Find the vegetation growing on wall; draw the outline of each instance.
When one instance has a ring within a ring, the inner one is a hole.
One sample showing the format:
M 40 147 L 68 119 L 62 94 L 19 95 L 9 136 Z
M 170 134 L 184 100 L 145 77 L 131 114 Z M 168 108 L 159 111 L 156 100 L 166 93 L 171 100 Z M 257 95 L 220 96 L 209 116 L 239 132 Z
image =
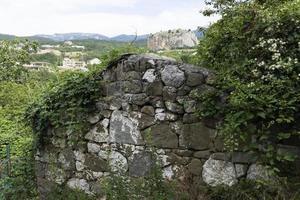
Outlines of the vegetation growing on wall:
M 279 171 L 277 163 L 283 161 L 294 161 L 294 157 L 280 150 L 278 144 L 290 139 L 299 139 L 299 123 L 300 93 L 300 66 L 299 62 L 300 56 L 300 0 L 291 0 L 289 1 L 255 1 L 248 3 L 232 4 L 230 8 L 221 11 L 223 18 L 209 28 L 198 49 L 199 62 L 204 66 L 214 69 L 218 74 L 215 85 L 218 90 L 206 95 L 201 116 L 206 117 L 215 117 L 222 120 L 218 131 L 224 136 L 225 144 L 233 150 L 242 149 L 258 152 L 262 161 L 271 166 L 274 170 Z M 225 106 L 219 106 L 220 101 L 225 102 Z

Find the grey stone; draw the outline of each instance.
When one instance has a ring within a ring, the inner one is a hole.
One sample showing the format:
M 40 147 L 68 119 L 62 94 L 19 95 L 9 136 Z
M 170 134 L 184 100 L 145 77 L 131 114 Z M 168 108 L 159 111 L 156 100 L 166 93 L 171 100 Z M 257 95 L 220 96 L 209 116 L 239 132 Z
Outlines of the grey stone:
M 195 123 L 193 124 L 185 124 L 184 123 L 182 132 L 179 137 L 179 143 L 181 147 L 184 147 L 189 149 L 200 150 L 204 150 L 209 148 L 211 141 L 212 136 L 215 134 L 214 130 L 206 128 L 202 123 Z
M 176 134 L 171 130 L 170 126 L 166 123 L 161 123 L 163 124 L 158 124 L 151 127 L 147 129 L 143 132 L 143 137 L 144 137 L 147 144 L 153 145 L 157 147 L 164 148 L 177 148 L 178 146 L 178 138 Z
M 152 83 L 157 79 L 157 74 L 155 73 L 155 69 L 148 69 L 144 74 L 142 78 L 142 80 L 147 82 Z
M 166 85 L 163 89 L 163 100 L 165 101 L 169 101 L 173 102 L 176 100 L 176 96 L 177 94 L 176 93 L 177 91 L 175 87 L 167 86 Z
M 263 180 L 268 181 L 266 180 L 271 180 L 271 175 L 269 171 L 262 165 L 258 164 L 251 164 L 247 172 L 247 179 L 254 180 Z
M 226 185 L 231 186 L 237 183 L 238 181 L 237 179 L 234 165 L 232 163 L 219 160 L 215 160 L 211 158 L 205 162 L 203 166 L 202 177 L 204 182 L 211 186 Z
M 196 112 L 197 108 L 197 102 L 193 100 L 189 101 L 186 101 L 183 103 L 184 109 L 186 113 L 192 113 Z
M 168 113 L 163 112 L 161 113 L 159 113 L 155 114 L 155 119 L 159 121 L 172 121 L 172 122 L 177 120 L 178 118 L 179 117 L 175 114 L 167 112 Z
M 89 142 L 87 145 L 88 152 L 91 153 L 96 153 L 97 154 L 101 149 L 101 148 L 98 144 L 92 143 Z
M 145 91 L 147 95 L 152 96 L 161 96 L 163 92 L 163 85 L 161 81 L 158 80 L 151 83 L 148 83 L 144 85 Z
M 151 106 L 144 106 L 143 108 L 142 106 L 141 112 L 151 116 L 154 116 L 155 114 L 154 108 Z
M 183 119 L 183 123 L 186 124 L 190 124 L 200 122 L 201 120 L 197 114 L 184 114 Z
M 131 71 L 124 74 L 124 79 L 127 80 L 140 80 L 141 78 L 141 74 L 139 72 Z
M 64 170 L 68 170 L 72 171 L 75 170 L 76 166 L 75 168 L 75 157 L 73 151 L 70 149 L 65 149 L 59 154 L 58 158 L 58 162 Z
M 142 93 L 140 94 L 125 94 L 124 96 L 124 100 L 128 101 L 128 103 L 132 104 L 141 105 L 147 104 L 145 103 L 149 101 L 149 97 L 146 94 Z
M 204 76 L 200 73 L 187 73 L 187 80 L 186 85 L 188 86 L 192 86 L 190 87 L 201 85 L 204 81 Z
M 127 160 L 121 153 L 116 151 L 112 151 L 109 155 L 109 165 L 112 172 L 118 172 L 123 173 L 127 171 L 128 169 L 128 165 Z
M 246 175 L 248 166 L 247 165 L 239 164 L 235 164 L 235 165 L 236 174 L 237 178 L 240 178 Z
M 194 157 L 202 159 L 208 159 L 209 158 L 211 154 L 209 150 L 204 150 L 206 151 L 198 151 L 193 154 L 193 158 Z
M 85 179 L 81 179 L 73 178 L 69 180 L 68 179 L 67 185 L 72 189 L 84 191 L 86 193 L 91 194 L 90 189 L 90 187 L 88 183 Z
M 85 159 L 84 164 L 86 167 L 86 168 L 95 172 L 103 172 L 108 171 L 108 165 L 107 161 L 104 161 L 106 160 L 100 158 L 100 157 L 90 154 L 86 154 L 86 155 Z
M 191 90 L 191 88 L 185 85 L 181 86 L 179 89 L 178 87 L 177 94 L 179 96 L 184 96 L 189 94 Z
M 119 111 L 115 111 L 112 113 L 111 120 L 109 130 L 110 133 L 109 138 L 109 142 L 123 144 L 142 144 L 142 138 L 139 129 L 139 124 L 137 120 L 131 118 L 126 116 L 128 113 L 123 112 Z
M 109 137 L 108 131 L 109 121 L 108 119 L 104 119 L 96 125 L 86 134 L 85 139 L 89 139 L 88 140 L 100 143 L 103 143 L 108 141 L 108 135 Z
M 95 123 L 99 122 L 100 118 L 98 114 L 90 116 L 88 118 L 89 123 L 93 124 L 97 124 Z
M 237 163 L 242 163 L 247 164 L 256 162 L 257 158 L 254 154 L 252 154 L 244 152 L 233 152 L 232 155 L 232 162 Z
M 152 116 L 147 115 L 139 112 L 131 112 L 129 115 L 131 118 L 137 121 L 138 121 L 138 126 L 140 130 L 144 130 L 144 129 L 149 127 L 155 124 L 155 118 Z
M 170 111 L 174 113 L 183 114 L 184 112 L 183 107 L 180 105 L 176 103 L 170 102 L 165 102 L 166 108 Z
M 154 162 L 152 158 L 151 153 L 143 151 L 135 151 L 131 157 L 129 159 L 129 175 L 135 177 L 141 177 L 145 176 L 149 174 L 151 170 L 154 165 Z
M 133 81 L 125 81 L 123 84 L 123 91 L 126 93 L 137 94 L 141 92 L 142 92 L 142 85 L 141 81 L 135 80 L 131 80 Z
M 179 70 L 179 68 L 175 65 L 167 65 L 161 72 L 161 77 L 164 84 L 168 86 L 172 86 L 178 88 L 183 84 L 185 80 L 185 76 L 183 71 Z
M 187 166 L 188 170 L 191 174 L 200 176 L 202 173 L 202 166 L 203 166 L 202 162 L 198 159 L 193 159 L 189 165 Z

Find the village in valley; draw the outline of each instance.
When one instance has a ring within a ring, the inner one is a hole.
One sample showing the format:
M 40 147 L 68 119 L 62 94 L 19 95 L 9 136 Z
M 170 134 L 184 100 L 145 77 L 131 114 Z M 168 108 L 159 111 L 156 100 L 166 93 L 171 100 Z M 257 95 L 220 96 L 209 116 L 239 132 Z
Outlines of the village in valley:
M 46 44 L 40 45 L 35 55 L 52 55 L 56 57 L 57 59 L 57 66 L 53 66 L 53 63 L 48 62 L 43 60 L 30 62 L 30 64 L 25 64 L 24 67 L 28 69 L 35 70 L 49 70 L 53 67 L 59 70 L 75 70 L 88 71 L 88 66 L 98 65 L 102 63 L 100 59 L 96 57 L 91 59 L 87 59 L 86 57 L 86 53 L 85 51 L 86 47 L 81 45 L 76 45 L 71 41 L 66 41 L 61 44 L 54 45 Z M 69 51 L 65 50 L 63 50 L 67 48 Z

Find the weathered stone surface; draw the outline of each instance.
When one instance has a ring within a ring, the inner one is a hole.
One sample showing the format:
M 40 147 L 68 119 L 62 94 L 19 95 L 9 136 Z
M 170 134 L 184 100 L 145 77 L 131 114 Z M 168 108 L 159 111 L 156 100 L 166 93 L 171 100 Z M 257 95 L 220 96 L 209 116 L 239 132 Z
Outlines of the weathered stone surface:
M 184 112 L 183 107 L 180 105 L 176 103 L 170 102 L 165 102 L 165 103 L 167 110 L 168 110 L 174 113 L 183 114 Z
M 92 143 L 89 142 L 87 145 L 88 152 L 91 153 L 96 153 L 97 154 L 101 149 L 101 148 L 98 144 Z
M 151 170 L 154 164 L 151 154 L 149 152 L 141 151 L 135 151 L 131 157 L 129 159 L 129 175 L 135 177 L 142 177 L 147 175 Z
M 155 69 L 148 69 L 144 74 L 142 78 L 142 80 L 147 82 L 152 83 L 157 79 L 157 74 L 155 73 Z
M 256 162 L 257 158 L 255 155 L 249 153 L 243 152 L 233 152 L 232 155 L 232 162 L 237 163 L 243 163 L 245 164 L 252 163 Z
M 103 172 L 108 171 L 108 163 L 104 160 L 97 156 L 90 154 L 86 154 L 86 156 L 84 164 L 86 167 L 86 168 L 95 172 Z
M 189 101 L 185 101 L 183 104 L 185 113 L 186 112 L 187 113 L 192 113 L 196 112 L 197 108 L 197 102 L 193 100 Z
M 70 149 L 66 149 L 64 150 L 60 153 L 58 157 L 58 161 L 62 168 L 66 170 L 71 170 L 69 171 L 75 170 L 75 157 L 73 151 Z
M 162 113 L 158 113 L 155 115 L 155 119 L 159 121 L 175 121 L 179 118 L 178 117 L 176 114 L 167 112 L 166 113 L 164 112 L 160 112 Z
M 135 119 L 133 120 L 138 121 L 138 127 L 140 130 L 144 130 L 144 129 L 149 127 L 155 124 L 155 118 L 151 116 L 138 112 L 133 112 L 130 114 L 130 118 Z
M 211 158 L 207 160 L 203 166 L 202 177 L 204 182 L 211 186 L 226 185 L 231 186 L 238 182 L 236 175 L 234 166 L 232 163 L 218 160 L 215 160 Z
M 165 85 L 170 86 L 177 88 L 178 88 L 183 84 L 185 80 L 185 76 L 183 71 L 179 70 L 177 66 L 175 65 L 167 65 L 169 66 L 165 66 L 165 68 L 161 71 L 161 75 L 162 81 L 163 81 Z
M 193 124 L 185 124 L 184 123 L 182 132 L 179 137 L 179 143 L 181 147 L 184 147 L 190 149 L 199 150 L 203 150 L 208 149 L 211 142 L 211 139 L 214 134 L 214 131 L 206 127 L 201 123 L 195 123 Z
M 143 108 L 142 106 L 141 112 L 148 115 L 153 116 L 155 115 L 155 111 L 153 107 L 151 106 L 144 106 Z
M 142 85 L 141 81 L 137 80 L 133 80 L 131 81 L 125 81 L 123 84 L 123 91 L 126 93 L 137 94 L 141 92 L 142 92 Z
M 178 96 L 182 96 L 187 95 L 190 93 L 191 89 L 191 88 L 185 85 L 181 86 L 179 89 L 178 87 L 177 94 Z
M 144 93 L 140 93 L 142 94 L 125 94 L 124 97 L 124 101 L 125 99 L 128 103 L 133 104 L 139 105 L 143 105 L 147 102 L 149 101 L 149 97 Z
M 69 180 L 68 179 L 67 185 L 71 188 L 77 190 L 81 190 L 85 192 L 86 193 L 91 194 L 90 189 L 90 187 L 88 183 L 85 179 L 81 179 L 73 178 Z
M 183 119 L 183 123 L 186 124 L 190 124 L 200 122 L 201 120 L 197 114 L 192 114 L 186 113 L 185 115 L 184 113 Z
M 107 142 L 108 138 L 108 131 L 109 121 L 108 119 L 104 119 L 96 125 L 86 134 L 85 139 L 89 139 L 88 140 L 100 143 Z
M 152 83 L 146 84 L 144 86 L 146 94 L 150 96 L 161 96 L 163 92 L 163 85 L 161 81 L 159 80 L 153 82 Z
M 189 172 L 194 175 L 200 175 L 202 174 L 202 170 L 203 162 L 202 164 L 201 160 L 197 159 L 193 159 L 189 165 L 187 167 Z
M 170 126 L 166 123 L 161 123 L 163 124 L 158 124 L 147 129 L 143 132 L 143 136 L 146 141 L 146 143 L 151 144 L 157 147 L 166 148 L 177 148 L 178 146 L 178 138 L 176 134 L 171 130 Z
M 190 87 L 201 85 L 204 81 L 204 76 L 200 73 L 187 73 L 187 80 L 186 85 L 188 86 L 192 86 Z
M 208 159 L 209 158 L 211 154 L 209 150 L 204 150 L 206 151 L 198 151 L 193 154 L 193 158 L 194 157 L 202 159 Z
M 110 169 L 114 172 L 123 172 L 123 173 L 127 171 L 128 169 L 128 165 L 127 160 L 121 153 L 116 151 L 112 151 L 109 155 L 109 163 Z
M 177 91 L 175 87 L 167 86 L 166 85 L 163 89 L 163 100 L 165 101 L 169 101 L 174 102 L 176 99 L 177 94 L 176 93 Z
M 160 32 L 150 35 L 148 39 L 148 48 L 154 51 L 161 50 L 169 50 L 171 49 L 193 47 L 197 45 L 198 44 L 198 40 L 194 32 L 193 32 L 189 30 L 176 29 L 178 30 L 173 30 L 162 32 Z
M 95 123 L 99 122 L 100 118 L 99 114 L 95 114 L 97 115 L 92 115 L 88 117 L 88 119 L 89 123 L 93 124 L 97 124 Z
M 142 144 L 142 138 L 138 127 L 139 125 L 138 121 L 126 116 L 129 114 L 119 111 L 114 111 L 112 114 L 111 118 L 110 129 L 109 142 L 117 143 L 122 144 Z
M 271 180 L 271 176 L 267 169 L 263 166 L 258 164 L 251 164 L 247 172 L 247 179 L 254 180 Z

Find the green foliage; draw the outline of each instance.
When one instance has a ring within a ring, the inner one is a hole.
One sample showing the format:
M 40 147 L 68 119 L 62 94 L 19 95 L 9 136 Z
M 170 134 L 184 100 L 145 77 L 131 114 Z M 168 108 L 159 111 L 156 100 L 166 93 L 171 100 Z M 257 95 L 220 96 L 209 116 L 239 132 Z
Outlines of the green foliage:
M 266 184 L 264 183 L 259 183 L 254 181 L 248 180 L 241 180 L 239 183 L 231 187 L 227 186 L 219 186 L 212 188 L 208 188 L 205 192 L 207 195 L 207 199 L 212 200 L 235 200 L 239 199 L 244 200 L 262 200 L 260 199 L 269 200 L 296 200 L 300 199 L 299 180 L 283 180 L 280 182 Z
M 77 130 L 78 132 L 85 130 L 85 123 L 88 115 L 95 107 L 96 102 L 101 96 L 101 84 L 100 73 L 98 72 L 83 73 L 79 72 L 73 72 L 66 75 L 60 79 L 58 83 L 51 85 L 47 91 L 42 95 L 40 99 L 30 106 L 27 111 L 26 118 L 31 123 L 39 143 L 42 144 L 43 134 L 46 134 L 47 129 L 51 127 L 54 128 L 65 128 L 73 131 Z
M 25 80 L 26 78 L 26 71 L 23 67 L 23 65 L 29 63 L 30 59 L 30 52 L 32 52 L 36 50 L 36 44 L 28 41 L 27 40 L 23 41 L 18 41 L 12 40 L 14 41 L 0 41 L 0 81 L 10 81 L 21 82 Z
M 178 186 L 175 181 L 168 181 L 164 179 L 161 168 L 159 164 L 155 162 L 156 158 L 153 152 L 151 150 L 150 152 L 154 161 L 150 171 L 147 176 L 138 178 L 130 177 L 126 174 L 112 173 L 103 182 L 104 186 L 105 194 L 108 200 L 138 200 L 142 199 L 157 200 L 166 200 L 170 199 L 187 200 L 189 199 L 187 194 L 180 191 Z
M 47 62 L 53 65 L 54 66 L 58 66 L 62 61 L 61 57 L 55 55 L 51 53 L 47 53 L 45 54 L 36 54 L 32 55 L 32 61 L 39 62 Z
M 248 3 L 234 4 L 232 8 L 223 13 L 223 18 L 209 28 L 206 33 L 205 37 L 200 43 L 198 51 L 199 59 L 198 63 L 215 70 L 217 75 L 214 86 L 218 90 L 209 92 L 201 97 L 203 104 L 201 112 L 201 117 L 214 117 L 221 121 L 219 131 L 223 137 L 227 147 L 232 151 L 237 150 L 253 151 L 258 153 L 262 161 L 271 166 L 277 172 L 277 162 L 294 161 L 295 157 L 280 150 L 278 144 L 290 139 L 299 139 L 299 125 L 300 92 L 300 66 L 299 62 L 300 56 L 300 0 L 270 1 L 252 1 Z
M 52 190 L 51 191 L 49 195 L 48 193 L 47 200 L 94 200 L 96 199 L 92 196 L 88 195 L 82 191 L 78 190 L 73 190 L 69 188 L 69 187 L 65 185 L 60 185 L 62 186 L 57 186 Z

